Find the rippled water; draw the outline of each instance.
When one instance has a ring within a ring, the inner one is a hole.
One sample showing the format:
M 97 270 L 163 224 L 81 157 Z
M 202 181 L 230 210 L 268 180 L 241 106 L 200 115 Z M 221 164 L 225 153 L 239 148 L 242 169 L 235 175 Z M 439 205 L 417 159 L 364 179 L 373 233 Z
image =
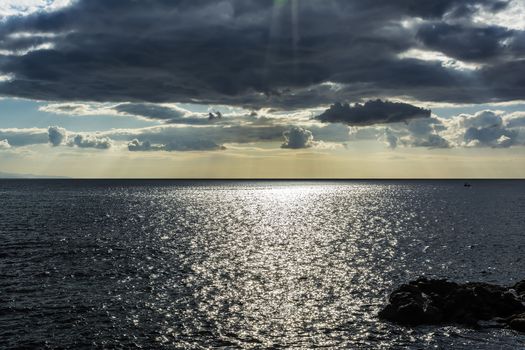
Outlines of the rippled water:
M 405 328 L 379 321 L 375 316 L 393 287 L 421 275 L 445 277 L 459 281 L 473 280 L 509 284 L 525 278 L 525 182 L 476 182 L 468 189 L 459 181 L 367 182 L 185 182 L 59 181 L 0 181 L 0 347 L 99 348 L 195 348 L 385 348 L 445 348 L 508 349 L 525 348 L 525 335 L 508 330 L 469 330 L 457 326 Z

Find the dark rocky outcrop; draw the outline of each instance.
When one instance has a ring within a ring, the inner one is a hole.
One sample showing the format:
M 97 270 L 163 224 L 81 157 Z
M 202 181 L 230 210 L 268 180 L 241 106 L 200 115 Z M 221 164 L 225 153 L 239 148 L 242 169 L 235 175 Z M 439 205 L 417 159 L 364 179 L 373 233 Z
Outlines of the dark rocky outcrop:
M 400 324 L 411 325 L 457 323 L 475 327 L 479 327 L 481 321 L 491 320 L 504 327 L 508 327 L 520 331 L 525 331 L 525 280 L 511 287 L 506 287 L 484 283 L 470 283 L 460 284 L 443 280 L 436 280 L 421 278 L 406 284 L 402 285 L 389 296 L 389 303 L 379 314 L 379 318 Z

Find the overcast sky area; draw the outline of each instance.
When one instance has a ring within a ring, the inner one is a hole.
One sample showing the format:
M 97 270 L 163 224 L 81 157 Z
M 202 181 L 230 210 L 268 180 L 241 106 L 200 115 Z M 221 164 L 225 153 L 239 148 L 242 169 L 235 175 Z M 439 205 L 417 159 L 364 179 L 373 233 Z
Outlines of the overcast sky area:
M 65 176 L 69 177 L 220 178 L 414 178 L 525 177 L 525 1 L 519 0 L 149 0 L 1 0 L 0 5 L 0 175 Z

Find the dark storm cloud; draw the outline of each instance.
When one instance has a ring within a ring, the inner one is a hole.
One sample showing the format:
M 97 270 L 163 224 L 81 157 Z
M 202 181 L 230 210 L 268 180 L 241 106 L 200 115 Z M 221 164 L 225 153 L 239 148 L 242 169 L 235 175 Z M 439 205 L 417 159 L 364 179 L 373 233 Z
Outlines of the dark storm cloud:
M 400 103 L 378 100 L 374 100 L 361 104 L 358 103 L 352 106 L 345 104 L 338 103 L 334 104 L 327 110 L 315 118 L 322 122 L 333 123 L 342 123 L 353 126 L 361 126 L 365 125 L 393 123 L 401 122 L 419 118 L 429 118 L 431 114 L 430 110 L 421 108 L 405 103 Z
M 518 46 L 519 42 L 511 42 L 510 45 L 504 40 L 513 38 L 517 35 L 515 31 L 500 27 L 493 26 L 483 27 L 466 27 L 462 25 L 451 25 L 444 23 L 435 23 L 425 25 L 420 28 L 417 36 L 424 44 L 427 48 L 441 52 L 451 57 L 467 61 L 475 61 L 484 62 L 502 56 L 505 52 L 520 51 Z
M 470 18 L 481 8 L 490 11 L 500 11 L 507 2 L 496 0 L 357 0 L 297 1 L 297 15 L 291 16 L 292 2 L 282 2 L 279 6 L 274 0 L 225 0 L 221 1 L 187 0 L 174 1 L 162 0 L 77 0 L 69 7 L 57 11 L 10 18 L 0 24 L 0 50 L 19 52 L 0 56 L 0 71 L 15 78 L 0 84 L 0 94 L 46 100 L 67 101 L 166 102 L 216 103 L 254 107 L 298 108 L 332 103 L 338 100 L 354 101 L 373 97 L 406 96 L 422 100 L 465 102 L 501 101 L 522 98 L 525 92 L 523 82 L 508 73 L 512 67 L 525 74 L 524 63 L 515 61 L 516 54 L 497 57 L 502 38 L 513 44 L 515 53 L 524 33 L 491 26 L 474 25 Z M 399 58 L 399 54 L 412 48 L 438 50 L 457 58 L 498 63 L 473 72 L 466 72 L 443 66 L 438 62 Z M 443 18 L 461 20 L 461 27 L 446 27 Z M 416 17 L 421 20 L 406 27 L 402 22 Z M 339 83 L 340 87 L 333 89 L 323 86 L 327 82 Z M 48 49 L 34 49 L 46 44 Z M 19 36 L 21 32 L 35 34 Z

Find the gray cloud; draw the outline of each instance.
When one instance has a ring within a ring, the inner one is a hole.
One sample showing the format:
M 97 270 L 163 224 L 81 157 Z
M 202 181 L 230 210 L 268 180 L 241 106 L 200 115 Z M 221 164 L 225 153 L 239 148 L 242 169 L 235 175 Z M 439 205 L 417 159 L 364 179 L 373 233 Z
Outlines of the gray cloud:
M 50 126 L 48 129 L 48 139 L 50 144 L 55 147 L 61 145 L 67 138 L 67 131 L 63 128 L 56 126 Z
M 518 127 L 512 126 L 508 121 L 513 119 L 504 118 L 498 113 L 489 110 L 485 110 L 471 115 L 462 114 L 452 119 L 448 128 L 457 139 L 456 143 L 469 147 L 486 147 L 503 148 L 525 143 L 520 138 L 522 130 Z
M 132 152 L 145 151 L 149 151 L 153 150 L 151 143 L 149 140 L 142 141 L 142 142 L 137 139 L 132 139 L 128 144 L 128 150 Z
M 398 137 L 388 128 L 386 128 L 384 134 L 385 140 L 389 148 L 393 149 L 397 148 L 398 141 Z
M 426 118 L 430 117 L 431 111 L 404 103 L 388 102 L 390 101 L 373 100 L 375 101 L 369 101 L 363 104 L 356 104 L 352 106 L 345 104 L 338 103 L 334 104 L 327 110 L 316 118 L 322 122 L 337 123 L 342 123 L 353 126 L 392 123 L 400 122 L 418 118 Z
M 179 119 L 185 116 L 185 111 L 175 108 L 152 104 L 127 103 L 125 104 L 120 104 L 114 107 L 115 110 L 119 112 L 124 113 L 135 116 L 138 116 L 146 118 L 162 120 L 168 120 Z
M 203 151 L 224 150 L 225 147 L 217 144 L 213 141 L 200 139 L 191 139 L 186 137 L 172 140 L 165 144 L 152 144 L 149 140 L 139 141 L 138 139 L 134 139 L 128 143 L 128 150 L 132 152 L 159 151 L 182 151 L 180 152 L 189 151 Z
M 11 146 L 8 141 L 7 139 L 3 139 L 5 140 L 0 140 L 0 150 L 10 149 L 11 147 Z
M 112 143 L 110 139 L 106 137 L 101 137 L 97 135 L 77 134 L 70 136 L 67 130 L 63 128 L 56 126 L 50 126 L 48 129 L 48 139 L 50 144 L 54 147 L 64 144 L 71 147 L 86 148 L 104 149 L 108 149 L 111 147 Z
M 513 140 L 518 136 L 517 131 L 507 130 L 497 127 L 490 127 L 488 128 L 470 128 L 465 131 L 464 137 L 464 141 L 470 146 L 478 146 L 484 147 L 488 146 L 493 147 L 509 147 L 514 144 Z
M 112 141 L 106 137 L 100 137 L 92 135 L 86 135 L 78 134 L 69 139 L 68 144 L 70 146 L 75 146 L 81 148 L 109 149 L 112 145 Z
M 436 134 L 430 134 L 423 138 L 415 138 L 411 140 L 409 139 L 407 142 L 408 146 L 416 147 L 437 148 L 450 148 L 450 143 L 445 139 L 441 136 Z
M 477 27 L 458 25 L 452 25 L 445 23 L 428 23 L 419 29 L 417 36 L 424 44 L 429 49 L 441 52 L 453 58 L 469 61 L 485 62 L 503 56 L 502 52 L 508 52 L 514 49 L 516 45 L 511 45 L 505 44 L 505 40 L 513 38 L 516 34 L 515 31 L 500 27 L 493 26 L 481 27 Z
M 312 132 L 303 128 L 299 127 L 292 127 L 291 129 L 286 131 L 283 133 L 284 141 L 280 148 L 296 149 L 307 148 L 314 146 L 314 138 Z
M 49 143 L 53 139 L 54 144 L 78 148 L 107 149 L 113 145 L 126 146 L 131 152 L 146 151 L 213 151 L 223 149 L 230 144 L 264 143 L 271 142 L 277 145 L 281 143 L 284 135 L 285 141 L 281 147 L 293 149 L 324 146 L 331 147 L 333 143 L 342 143 L 361 140 L 376 140 L 384 142 L 389 148 L 404 147 L 443 148 L 460 147 L 489 147 L 498 148 L 525 145 L 525 117 L 523 112 L 503 113 L 505 112 L 481 111 L 471 115 L 463 114 L 449 118 L 443 118 L 433 115 L 429 117 L 404 120 L 383 125 L 362 125 L 349 127 L 335 123 L 324 124 L 307 118 L 306 114 L 269 121 L 255 121 L 260 117 L 253 115 L 249 117 L 255 120 L 249 123 L 245 117 L 236 123 L 226 124 L 214 124 L 198 126 L 163 124 L 158 126 L 132 129 L 116 129 L 94 133 L 75 133 L 56 126 L 48 129 L 0 129 L 0 140 L 6 140 L 12 148 L 23 146 Z M 293 118 L 293 123 L 287 122 Z
M 525 127 L 525 113 L 521 112 L 522 113 L 517 113 L 509 116 L 506 120 L 506 124 L 508 128 L 516 128 Z
M 460 102 L 479 102 L 502 101 L 523 98 L 525 86 L 519 78 L 525 74 L 521 31 L 474 23 L 473 17 L 480 10 L 501 11 L 507 1 L 493 0 L 370 0 L 297 1 L 296 24 L 291 20 L 292 2 L 278 5 L 272 0 L 175 1 L 159 0 L 127 1 L 77 0 L 69 7 L 53 12 L 43 12 L 21 17 L 11 17 L 0 23 L 0 50 L 12 52 L 0 56 L 0 72 L 13 75 L 13 80 L 0 83 L 0 94 L 56 101 L 164 102 L 214 103 L 255 107 L 297 108 L 331 103 L 338 100 L 357 101 L 365 98 L 405 96 L 421 100 Z M 440 62 L 401 57 L 398 55 L 412 48 L 440 51 L 457 59 L 474 60 L 484 65 L 480 70 L 467 72 L 444 66 Z M 163 120 L 166 111 L 151 110 L 142 112 Z M 326 86 L 328 82 L 338 84 L 337 89 Z M 508 49 L 501 50 L 502 41 L 508 43 Z M 23 36 L 15 36 L 21 32 L 34 34 Z M 47 49 L 37 48 L 45 43 Z

